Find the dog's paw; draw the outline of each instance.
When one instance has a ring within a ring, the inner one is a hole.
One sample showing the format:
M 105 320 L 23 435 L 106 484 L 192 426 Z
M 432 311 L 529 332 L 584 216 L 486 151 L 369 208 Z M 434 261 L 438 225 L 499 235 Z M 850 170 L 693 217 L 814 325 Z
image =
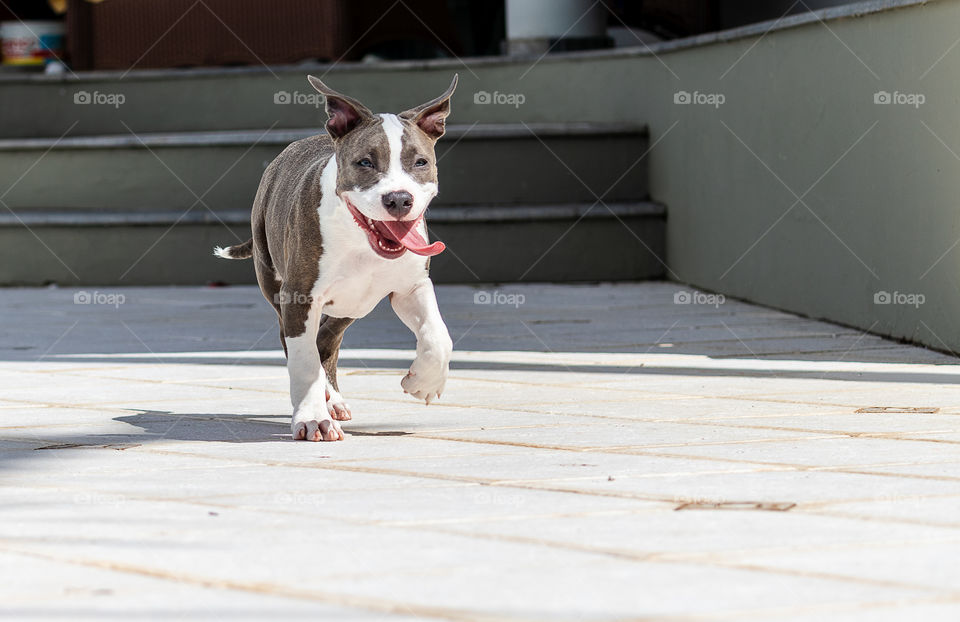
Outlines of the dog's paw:
M 407 374 L 401 381 L 401 385 L 405 392 L 423 400 L 428 404 L 432 401 L 439 398 L 444 389 L 448 374 L 448 357 L 421 355 L 416 358 Z
M 352 419 L 352 415 L 349 407 L 345 402 L 343 398 L 333 387 L 328 385 L 326 391 L 326 404 L 329 415 L 333 420 L 342 421 L 347 421 Z
M 294 414 L 291 424 L 292 435 L 294 440 L 307 440 L 316 442 L 323 441 L 336 441 L 344 439 L 344 435 L 338 422 L 333 420 L 329 414 L 319 415 L 312 415 L 298 412 Z

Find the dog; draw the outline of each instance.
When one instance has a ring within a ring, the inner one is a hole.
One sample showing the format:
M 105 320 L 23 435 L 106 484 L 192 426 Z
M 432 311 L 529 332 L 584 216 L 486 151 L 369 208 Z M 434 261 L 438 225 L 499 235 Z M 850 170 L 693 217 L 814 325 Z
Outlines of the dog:
M 440 397 L 445 387 L 453 344 L 439 310 L 429 271 L 430 258 L 446 249 L 442 242 L 428 243 L 424 214 L 438 190 L 435 142 L 443 135 L 457 76 L 441 96 L 399 114 L 375 114 L 357 100 L 332 90 L 316 77 L 307 76 L 312 86 L 325 97 L 326 132 L 290 144 L 265 170 L 253 203 L 251 218 L 252 238 L 243 244 L 213 250 L 217 257 L 232 259 L 254 258 L 257 280 L 264 296 L 277 312 L 288 371 L 293 412 L 290 429 L 295 440 L 326 441 L 344 440 L 340 422 L 353 418 L 337 387 L 337 360 L 345 329 L 388 296 L 396 315 L 417 337 L 416 357 L 400 384 L 405 392 L 428 403 Z

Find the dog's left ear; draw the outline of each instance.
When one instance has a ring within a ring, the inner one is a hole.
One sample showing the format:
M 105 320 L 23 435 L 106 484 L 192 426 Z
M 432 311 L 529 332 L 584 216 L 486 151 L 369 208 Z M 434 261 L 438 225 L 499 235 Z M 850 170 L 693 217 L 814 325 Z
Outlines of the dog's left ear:
M 458 81 L 458 75 L 455 74 L 449 87 L 442 95 L 431 101 L 397 115 L 401 118 L 412 120 L 433 140 L 438 140 L 445 132 L 445 120 L 450 111 L 450 99 L 454 92 Z

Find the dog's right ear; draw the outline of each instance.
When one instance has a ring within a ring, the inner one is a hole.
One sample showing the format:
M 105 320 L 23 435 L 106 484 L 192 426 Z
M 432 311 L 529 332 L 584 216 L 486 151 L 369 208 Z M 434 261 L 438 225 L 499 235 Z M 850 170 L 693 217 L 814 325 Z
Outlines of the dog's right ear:
M 326 111 L 329 117 L 326 128 L 330 136 L 335 140 L 341 138 L 355 128 L 364 120 L 373 118 L 373 113 L 355 99 L 341 94 L 328 87 L 319 79 L 313 76 L 308 76 L 309 81 L 313 87 L 325 97 Z

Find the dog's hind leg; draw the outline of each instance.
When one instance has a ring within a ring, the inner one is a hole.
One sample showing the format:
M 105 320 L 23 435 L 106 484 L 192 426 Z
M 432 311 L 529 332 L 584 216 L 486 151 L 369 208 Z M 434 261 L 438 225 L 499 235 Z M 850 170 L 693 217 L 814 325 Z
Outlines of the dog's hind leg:
M 323 315 L 319 328 L 317 338 L 317 346 L 328 379 L 335 389 L 338 389 L 337 379 L 336 375 L 339 351 L 345 330 L 356 320 L 352 318 L 337 318 Z
M 349 407 L 344 401 L 339 392 L 337 381 L 337 367 L 339 352 L 345 330 L 354 322 L 354 318 L 338 318 L 327 316 L 322 316 L 317 336 L 317 347 L 328 382 L 328 404 L 332 418 L 336 420 L 350 420 L 352 416 Z
M 266 299 L 276 311 L 278 320 L 280 341 L 286 357 L 288 353 L 280 301 L 280 293 L 281 287 L 279 283 L 276 279 L 272 270 L 263 270 L 264 274 L 261 278 L 261 271 L 258 270 L 258 280 L 260 281 L 261 291 Z
M 279 326 L 279 334 L 281 343 L 286 357 L 288 353 L 281 308 L 280 297 L 281 286 L 272 269 L 265 268 L 256 270 L 262 293 L 267 300 L 275 310 L 277 314 Z
M 254 235 L 252 239 L 254 247 L 252 254 L 255 260 L 255 272 L 262 294 L 275 310 L 278 318 L 280 339 L 285 355 L 288 355 L 281 308 L 281 282 L 277 274 L 267 250 L 266 237 L 263 223 L 255 223 L 253 229 Z

